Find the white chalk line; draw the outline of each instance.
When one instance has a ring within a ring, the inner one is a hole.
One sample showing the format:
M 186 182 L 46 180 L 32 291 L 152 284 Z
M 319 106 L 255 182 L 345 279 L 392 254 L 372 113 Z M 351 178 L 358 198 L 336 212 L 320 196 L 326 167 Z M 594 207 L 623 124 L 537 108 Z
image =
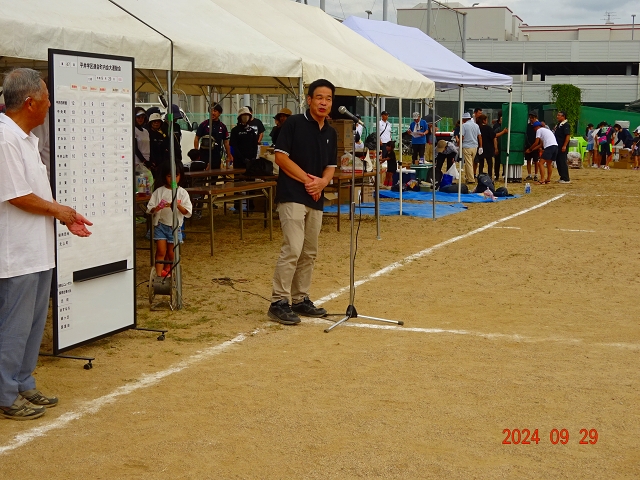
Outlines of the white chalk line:
M 595 233 L 595 230 L 591 230 L 573 229 L 566 229 L 558 228 L 559 231 L 568 232 L 578 232 L 591 233 Z
M 44 436 L 50 432 L 64 427 L 73 421 L 90 414 L 96 413 L 104 407 L 112 403 L 119 397 L 156 384 L 161 380 L 207 358 L 218 354 L 235 344 L 242 342 L 247 338 L 247 334 L 240 334 L 233 339 L 200 352 L 177 364 L 162 371 L 140 377 L 135 383 L 131 383 L 118 388 L 112 392 L 97 399 L 85 402 L 75 411 L 65 413 L 50 423 L 29 430 L 16 435 L 13 440 L 6 445 L 0 447 L 0 456 L 27 444 L 36 439 Z M 567 194 L 561 194 L 544 202 L 493 222 L 465 234 L 453 238 L 409 256 L 382 269 L 354 283 L 358 286 L 401 267 L 448 245 L 481 232 L 496 225 L 546 205 L 561 198 Z M 400 327 L 387 327 L 363 324 L 356 324 L 347 322 L 347 326 L 358 326 L 362 328 L 368 328 L 399 329 L 403 331 L 419 331 L 431 329 L 417 329 Z M 316 301 L 315 305 L 319 305 L 337 297 L 348 291 L 350 287 L 345 287 Z M 248 335 L 259 332 L 255 331 Z M 436 333 L 437 329 L 432 329 Z
M 375 272 L 360 280 L 354 282 L 354 286 L 357 287 L 376 278 L 387 274 L 434 252 L 448 245 L 467 238 L 484 231 L 497 225 L 547 205 L 567 195 L 563 193 L 534 206 L 490 223 L 464 234 L 449 239 L 438 244 L 406 257 L 402 261 L 395 262 L 382 269 Z M 340 289 L 315 301 L 315 305 L 320 305 L 336 298 L 349 291 L 350 287 L 348 286 Z
M 400 332 L 437 334 L 465 335 L 491 339 L 504 339 L 516 342 L 535 343 L 543 343 L 543 342 L 568 344 L 574 345 L 581 344 L 586 344 L 585 340 L 559 337 L 530 337 L 518 334 L 487 333 L 465 330 L 433 328 L 407 327 L 401 326 L 372 324 L 354 323 L 350 320 L 341 324 L 348 327 L 395 331 Z M 640 350 L 640 344 L 624 343 L 595 343 L 594 346 L 621 348 L 635 350 Z M 311 318 L 305 317 L 303 323 L 330 325 L 335 322 L 320 318 Z
M 517 230 L 521 230 L 521 227 L 502 226 L 495 226 L 491 228 L 498 229 L 506 229 Z
M 173 374 L 180 372 L 193 365 L 213 356 L 220 354 L 230 347 L 243 341 L 249 336 L 257 334 L 260 330 L 256 330 L 248 334 L 240 334 L 232 339 L 206 349 L 164 370 L 151 374 L 144 375 L 135 381 L 117 388 L 112 392 L 96 399 L 84 402 L 77 410 L 65 413 L 51 422 L 17 434 L 12 441 L 5 445 L 0 447 L 0 455 L 8 453 L 36 439 L 44 436 L 50 432 L 64 427 L 71 422 L 87 415 L 96 413 L 106 406 L 116 401 L 118 397 L 130 394 L 138 390 L 149 387 L 158 383 L 163 379 Z

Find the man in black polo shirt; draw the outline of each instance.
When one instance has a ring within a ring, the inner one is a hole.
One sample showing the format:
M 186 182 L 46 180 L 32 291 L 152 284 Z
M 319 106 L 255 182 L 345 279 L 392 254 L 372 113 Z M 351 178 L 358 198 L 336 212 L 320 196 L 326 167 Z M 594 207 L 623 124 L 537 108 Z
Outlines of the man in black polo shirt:
M 322 192 L 334 175 L 337 157 L 337 135 L 335 130 L 325 122 L 331 110 L 335 87 L 328 80 L 318 79 L 309 86 L 307 98 L 309 109 L 303 114 L 293 115 L 284 123 L 275 146 L 275 161 L 280 169 L 277 187 L 278 210 L 283 236 L 283 242 L 273 279 L 272 302 L 268 312 L 269 318 L 286 325 L 294 325 L 300 322 L 298 314 L 319 318 L 327 313 L 325 309 L 316 307 L 309 298 L 312 274 L 318 247 L 318 238 L 322 223 L 323 198 Z
M 567 158 L 568 146 L 570 138 L 571 129 L 566 119 L 566 114 L 561 111 L 557 111 L 557 118 L 558 124 L 554 127 L 554 132 L 558 145 L 558 149 L 556 159 L 556 165 L 560 178 L 557 183 L 569 184 L 570 182 Z

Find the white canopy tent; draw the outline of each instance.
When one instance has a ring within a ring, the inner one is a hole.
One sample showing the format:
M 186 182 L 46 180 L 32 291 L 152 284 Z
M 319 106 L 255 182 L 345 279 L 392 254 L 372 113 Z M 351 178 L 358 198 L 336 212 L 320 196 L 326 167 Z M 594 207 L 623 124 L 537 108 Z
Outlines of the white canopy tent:
M 473 66 L 417 28 L 403 26 L 384 21 L 369 20 L 352 16 L 345 20 L 343 24 L 432 80 L 435 81 L 438 89 L 460 88 L 460 118 L 464 110 L 463 92 L 465 87 L 501 87 L 510 88 L 514 80 L 509 76 L 487 71 Z M 435 142 L 433 142 L 434 156 L 433 183 L 434 187 L 433 200 L 435 220 Z M 510 139 L 509 133 L 507 144 L 507 170 Z M 433 114 L 435 119 L 435 97 L 434 95 Z M 402 212 L 402 195 L 400 201 L 400 212 Z M 460 159 L 462 159 L 462 149 L 460 148 Z M 508 176 L 505 172 L 505 183 Z M 459 185 L 460 189 L 462 183 L 460 178 Z
M 395 96 L 403 95 L 410 98 L 431 98 L 434 93 L 434 83 L 382 49 L 368 42 L 318 8 L 292 2 L 288 0 L 209 0 L 236 16 L 252 28 L 261 33 L 302 60 L 302 77 L 305 85 L 318 78 L 326 78 L 337 86 L 341 94 L 360 94 Z
M 303 98 L 303 86 L 322 76 L 334 82 L 342 94 L 430 97 L 434 96 L 434 83 L 345 27 L 319 9 L 284 0 L 190 0 L 177 9 L 174 0 L 155 0 L 151 3 L 134 0 L 23 0 L 17 4 L 9 0 L 0 0 L 0 69 L 21 66 L 44 69 L 50 48 L 135 57 L 138 73 L 136 89 L 148 86 L 164 89 L 154 70 L 167 71 L 166 90 L 170 93 L 175 85 L 187 93 L 202 94 L 204 86 L 227 87 L 237 93 L 290 93 Z

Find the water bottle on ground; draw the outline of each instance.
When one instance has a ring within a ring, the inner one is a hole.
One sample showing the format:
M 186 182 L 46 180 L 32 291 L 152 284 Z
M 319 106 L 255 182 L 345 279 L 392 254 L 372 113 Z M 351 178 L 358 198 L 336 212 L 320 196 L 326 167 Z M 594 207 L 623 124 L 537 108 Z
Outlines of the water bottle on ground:
M 524 193 L 526 194 L 530 194 L 531 192 L 531 187 L 530 183 L 527 182 L 525 185 Z

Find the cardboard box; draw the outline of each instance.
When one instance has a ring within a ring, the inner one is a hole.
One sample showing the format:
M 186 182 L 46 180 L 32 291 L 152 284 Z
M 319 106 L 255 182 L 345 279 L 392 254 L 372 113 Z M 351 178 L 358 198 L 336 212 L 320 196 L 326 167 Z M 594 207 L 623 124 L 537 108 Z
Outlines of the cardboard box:
M 374 196 L 375 190 L 373 186 L 359 186 L 355 188 L 355 200 L 356 204 L 363 203 L 374 203 Z
M 621 161 L 615 161 L 610 164 L 612 168 L 621 169 L 629 169 L 633 166 L 631 162 L 623 160 L 619 160 Z
M 620 160 L 629 161 L 631 160 L 631 150 L 629 149 L 621 149 L 619 152 L 619 158 Z
M 350 120 L 334 120 L 329 124 L 337 131 L 337 140 L 338 148 L 339 152 L 346 149 L 349 151 L 351 151 L 353 147 L 353 138 L 354 132 L 353 127 L 354 123 Z
M 260 157 L 262 157 L 266 158 L 267 155 L 272 155 L 275 153 L 273 147 L 261 145 L 260 148 Z

